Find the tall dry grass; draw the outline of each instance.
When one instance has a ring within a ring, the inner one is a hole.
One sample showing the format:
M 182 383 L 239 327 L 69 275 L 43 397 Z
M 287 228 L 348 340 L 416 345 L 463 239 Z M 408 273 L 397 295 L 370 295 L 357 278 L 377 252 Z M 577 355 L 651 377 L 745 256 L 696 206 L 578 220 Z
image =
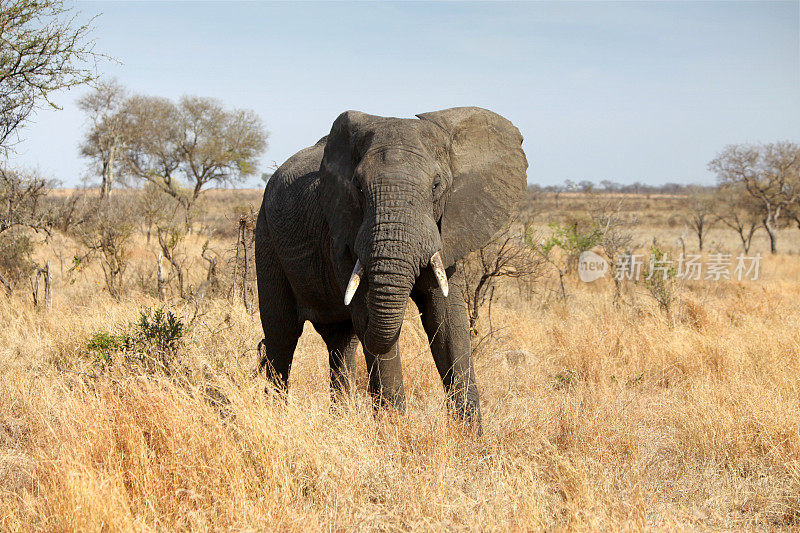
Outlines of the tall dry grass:
M 640 286 L 630 287 L 619 305 L 614 305 L 609 283 L 568 280 L 568 302 L 541 294 L 531 297 L 508 285 L 493 310 L 494 337 L 481 345 L 475 359 L 484 416 L 484 437 L 475 440 L 445 414 L 443 393 L 418 319 L 410 309 L 401 339 L 409 407 L 407 415 L 374 414 L 366 397 L 364 360 L 359 358 L 359 392 L 348 409 L 330 410 L 327 357 L 322 341 L 307 326 L 295 356 L 288 403 L 264 395 L 264 378 L 254 374 L 260 330 L 259 318 L 223 298 L 208 298 L 174 363 L 180 375 L 144 374 L 120 362 L 100 369 L 85 347 L 92 333 L 124 327 L 145 307 L 158 305 L 152 294 L 138 290 L 132 273 L 127 297 L 115 302 L 104 292 L 95 266 L 78 275 L 57 272 L 53 311 L 34 311 L 26 293 L 0 299 L 0 526 L 4 530 L 196 530 L 549 529 L 782 529 L 800 525 L 800 258 L 787 254 L 764 258 L 760 281 L 704 281 L 683 286 L 672 325 Z M 143 272 L 152 267 L 153 256 L 141 238 L 133 257 Z M 169 307 L 184 318 L 194 315 L 194 307 L 174 300 Z M 42 253 L 53 254 L 70 244 L 57 239 Z M 197 260 L 195 278 L 202 278 L 202 261 Z M 673 238 L 663 229 L 661 241 Z

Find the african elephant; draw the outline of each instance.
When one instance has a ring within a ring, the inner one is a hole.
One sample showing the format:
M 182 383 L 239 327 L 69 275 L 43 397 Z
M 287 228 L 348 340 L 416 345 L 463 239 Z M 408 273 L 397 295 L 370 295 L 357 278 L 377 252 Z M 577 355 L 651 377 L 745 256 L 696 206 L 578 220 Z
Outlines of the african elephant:
M 288 159 L 268 181 L 257 221 L 255 237 L 258 290 L 265 351 L 262 363 L 275 386 L 286 391 L 293 356 L 304 322 L 309 320 L 325 342 L 329 353 L 332 398 L 349 394 L 354 373 L 354 351 L 361 340 L 369 374 L 369 388 L 377 405 L 390 404 L 404 412 L 405 396 L 397 342 L 409 296 L 416 302 L 450 405 L 458 416 L 480 427 L 479 397 L 473 367 L 466 309 L 463 297 L 464 279 L 456 263 L 469 252 L 482 246 L 506 223 L 513 208 L 525 190 L 527 162 L 518 129 L 507 119 L 482 108 L 464 107 L 421 114 L 415 119 L 387 118 L 350 110 L 339 115 L 327 136 Z

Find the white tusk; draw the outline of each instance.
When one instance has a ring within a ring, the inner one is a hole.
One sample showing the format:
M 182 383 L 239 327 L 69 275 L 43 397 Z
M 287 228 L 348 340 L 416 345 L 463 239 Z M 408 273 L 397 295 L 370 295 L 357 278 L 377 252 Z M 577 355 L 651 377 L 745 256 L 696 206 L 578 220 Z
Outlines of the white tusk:
M 344 299 L 344 303 L 347 307 L 351 302 L 353 297 L 360 283 L 361 279 L 363 275 L 363 269 L 361 265 L 359 260 L 357 259 L 356 263 L 347 286 L 345 293 Z
M 449 287 L 447 277 L 440 254 L 437 250 L 430 259 L 430 264 L 433 269 L 435 276 L 444 296 L 447 297 L 449 292 Z

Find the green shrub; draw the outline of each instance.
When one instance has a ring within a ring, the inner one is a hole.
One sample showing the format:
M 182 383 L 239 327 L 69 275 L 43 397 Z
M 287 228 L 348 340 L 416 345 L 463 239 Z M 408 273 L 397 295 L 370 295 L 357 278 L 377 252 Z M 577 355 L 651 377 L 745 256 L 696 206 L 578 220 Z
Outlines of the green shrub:
M 184 323 L 170 311 L 164 312 L 164 308 L 158 308 L 153 313 L 151 318 L 149 310 L 141 312 L 139 321 L 136 326 L 134 336 L 139 345 L 148 350 L 174 355 L 180 346 L 185 330 Z
M 87 344 L 88 351 L 95 356 L 96 362 L 105 364 L 113 362 L 113 355 L 124 350 L 127 345 L 129 340 L 126 335 L 116 335 L 105 331 L 101 331 L 94 334 Z
M 585 231 L 580 230 L 577 222 L 569 225 L 564 225 L 555 222 L 548 224 L 553 233 L 550 237 L 539 242 L 535 242 L 534 234 L 530 229 L 526 230 L 525 241 L 533 250 L 538 259 L 554 268 L 558 275 L 561 296 L 562 300 L 566 300 L 567 296 L 564 280 L 569 273 L 576 270 L 580 254 L 600 244 L 602 240 L 602 234 L 596 223 L 592 223 L 591 227 Z M 560 249 L 564 253 L 558 255 L 554 254 L 556 249 Z
M 678 296 L 677 270 L 673 265 L 668 253 L 661 249 L 655 242 L 650 248 L 652 261 L 651 270 L 643 282 L 649 293 L 658 304 L 660 309 L 665 315 L 669 323 L 672 324 L 672 311 L 673 305 Z M 658 272 L 653 269 L 653 265 L 662 265 Z
M 124 354 L 128 360 L 141 364 L 146 370 L 151 371 L 157 368 L 169 373 L 172 360 L 182 345 L 185 332 L 185 324 L 174 314 L 161 308 L 153 310 L 147 309 L 140 312 L 139 321 L 128 326 L 128 330 L 117 334 L 104 331 L 95 333 L 87 343 L 88 350 L 95 358 L 95 362 L 103 365 L 112 363 L 117 354 Z
M 598 245 L 601 241 L 602 235 L 595 223 L 585 232 L 579 230 L 577 223 L 569 225 L 564 225 L 556 223 L 550 223 L 549 226 L 553 232 L 552 236 L 540 245 L 546 252 L 550 252 L 554 247 L 559 247 L 571 256 L 577 257 L 583 252 L 589 250 Z

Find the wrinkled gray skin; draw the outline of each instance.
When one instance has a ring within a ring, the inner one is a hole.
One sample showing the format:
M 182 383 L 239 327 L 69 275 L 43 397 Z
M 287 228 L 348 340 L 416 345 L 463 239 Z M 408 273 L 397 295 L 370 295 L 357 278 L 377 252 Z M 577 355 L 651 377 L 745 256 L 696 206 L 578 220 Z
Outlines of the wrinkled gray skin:
M 256 255 L 259 301 L 266 353 L 262 362 L 274 384 L 285 391 L 296 345 L 305 320 L 311 321 L 329 348 L 332 398 L 348 395 L 353 379 L 354 355 L 359 339 L 365 348 L 371 394 L 378 404 L 392 404 L 402 412 L 406 404 L 397 342 L 409 296 L 417 304 L 450 405 L 456 415 L 480 428 L 480 406 L 473 368 L 466 310 L 463 297 L 464 282 L 455 264 L 469 252 L 484 245 L 504 224 L 525 190 L 527 164 L 519 131 L 507 119 L 481 108 L 455 108 L 418 115 L 417 119 L 384 118 L 353 111 L 344 112 L 334 122 L 329 135 L 285 161 L 268 182 L 256 226 Z M 443 296 L 428 261 L 439 250 L 450 282 L 449 296 Z M 344 292 L 358 258 L 366 271 L 349 307 L 344 304 Z

